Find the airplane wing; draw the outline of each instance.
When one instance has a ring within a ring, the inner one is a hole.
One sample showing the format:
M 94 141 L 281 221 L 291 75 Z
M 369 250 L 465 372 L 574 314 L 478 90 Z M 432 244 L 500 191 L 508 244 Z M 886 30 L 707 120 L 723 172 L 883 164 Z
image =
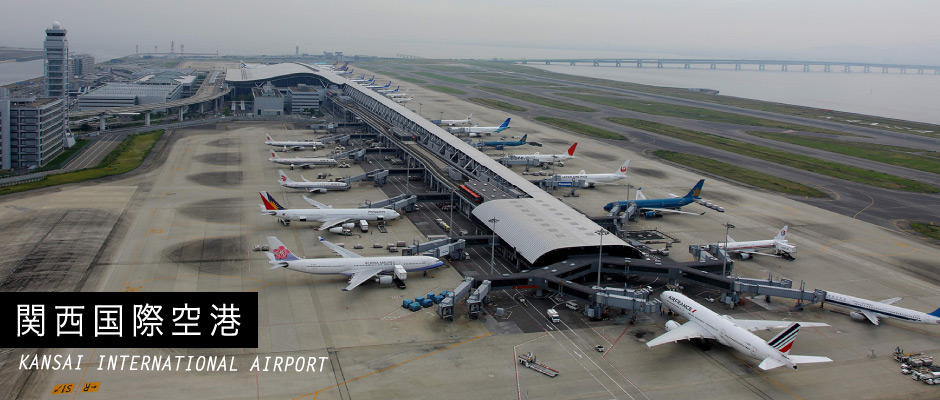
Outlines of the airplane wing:
M 865 316 L 867 319 L 875 325 L 880 325 L 879 321 L 879 317 L 876 314 L 866 310 L 863 310 L 859 309 L 858 312 Z
M 702 338 L 715 339 L 716 337 L 700 327 L 697 323 L 690 321 L 657 337 L 646 343 L 648 347 L 652 347 L 667 343 L 676 342 L 682 340 L 687 340 L 697 338 Z
M 335 219 L 326 221 L 321 224 L 317 229 L 318 230 L 328 230 L 328 229 L 333 227 L 344 223 L 351 220 L 348 218 L 338 218 L 340 219 Z
M 312 206 L 319 209 L 330 209 L 333 207 L 325 204 L 309 198 L 310 197 L 304 196 L 302 197 Z M 324 227 L 320 229 L 326 229 L 329 227 Z
M 902 299 L 902 297 L 894 297 L 896 298 L 886 299 L 879 302 L 881 303 L 889 305 L 890 305 Z
M 382 269 L 375 269 L 371 270 L 365 270 L 359 271 L 350 276 L 349 285 L 342 291 L 349 291 L 355 288 L 369 279 L 373 277 L 383 271 Z
M 332 250 L 344 258 L 361 258 L 361 256 L 349 250 L 339 246 L 335 244 L 325 240 L 321 237 L 318 237 L 318 240 Z
M 784 321 L 762 320 L 744 320 L 731 318 L 728 316 L 724 316 L 738 326 L 749 331 L 765 330 L 774 329 L 785 328 L 791 325 L 795 321 Z M 803 322 L 799 322 L 801 327 L 815 327 L 830 326 L 827 324 L 823 323 Z
M 688 212 L 674 209 L 652 208 L 641 208 L 639 212 L 654 211 L 664 213 L 688 214 L 691 215 L 702 215 L 706 212 L 698 213 Z

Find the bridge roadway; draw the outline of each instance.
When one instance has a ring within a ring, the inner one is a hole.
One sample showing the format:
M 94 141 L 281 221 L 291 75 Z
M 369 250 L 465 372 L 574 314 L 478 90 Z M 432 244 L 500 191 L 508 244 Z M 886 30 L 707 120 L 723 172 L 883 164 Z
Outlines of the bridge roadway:
M 229 89 L 221 89 L 216 81 L 211 83 L 209 79 L 205 79 L 195 95 L 186 98 L 160 103 L 109 108 L 104 108 L 89 110 L 69 112 L 69 119 L 79 119 L 97 116 L 104 114 L 133 113 L 147 112 L 159 109 L 168 109 L 198 104 L 215 100 L 221 98 L 229 93 Z
M 667 65 L 680 65 L 687 69 L 694 65 L 709 65 L 712 69 L 716 69 L 718 65 L 735 65 L 735 69 L 741 69 L 741 65 L 758 65 L 760 70 L 764 70 L 766 65 L 779 65 L 783 71 L 789 66 L 802 66 L 804 71 L 809 71 L 811 66 L 822 66 L 826 72 L 830 71 L 832 66 L 842 67 L 845 72 L 850 72 L 852 67 L 861 67 L 867 73 L 872 68 L 881 68 L 884 74 L 891 70 L 897 70 L 904 74 L 908 70 L 916 70 L 918 74 L 923 74 L 925 70 L 931 70 L 936 74 L 940 74 L 940 66 L 934 65 L 902 64 L 874 63 L 829 61 L 795 60 L 743 59 L 670 59 L 648 58 L 623 58 L 621 59 L 532 59 L 502 60 L 502 62 L 519 63 L 526 64 L 530 62 L 540 62 L 545 64 L 558 63 L 568 63 L 572 65 L 589 63 L 595 66 L 602 64 L 613 64 L 619 67 L 623 64 L 629 64 L 642 67 L 646 64 L 655 64 L 659 69 Z

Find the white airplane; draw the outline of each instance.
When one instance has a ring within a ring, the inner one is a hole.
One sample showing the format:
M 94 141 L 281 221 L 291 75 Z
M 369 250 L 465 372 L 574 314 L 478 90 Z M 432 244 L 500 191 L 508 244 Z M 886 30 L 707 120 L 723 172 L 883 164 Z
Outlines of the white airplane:
M 891 318 L 913 323 L 926 324 L 940 324 L 940 308 L 928 314 L 923 312 L 908 309 L 892 305 L 903 298 L 898 297 L 879 301 L 873 301 L 827 291 L 824 304 L 829 303 L 854 310 L 848 314 L 850 317 L 857 320 L 867 320 L 875 325 L 879 325 L 879 317 Z
M 554 177 L 557 181 L 566 182 L 582 181 L 585 188 L 589 187 L 593 187 L 598 183 L 608 183 L 618 181 L 626 178 L 625 172 L 627 171 L 630 161 L 631 160 L 627 160 L 613 173 L 586 174 L 584 169 L 577 174 L 556 174 Z
M 364 78 L 364 76 L 363 74 L 360 78 L 356 79 L 352 79 L 349 81 L 356 83 L 370 82 L 374 81 L 374 76 L 372 76 L 372 78 L 368 80 Z
M 749 259 L 754 255 L 778 256 L 787 260 L 794 260 L 793 254 L 796 252 L 796 246 L 787 242 L 786 235 L 788 226 L 784 226 L 773 240 L 764 240 L 737 242 L 729 237 L 727 245 L 727 252 L 730 254 L 737 254 L 743 259 Z M 760 253 L 761 250 L 773 250 L 773 254 Z M 719 248 L 725 248 L 726 243 L 718 243 Z
M 380 284 L 390 284 L 404 281 L 408 272 L 424 271 L 442 266 L 443 262 L 434 257 L 426 256 L 399 256 L 363 257 L 351 251 L 329 242 L 320 237 L 319 241 L 341 256 L 340 258 L 305 259 L 295 255 L 280 241 L 275 237 L 268 237 L 268 241 L 271 251 L 266 253 L 272 265 L 271 269 L 284 268 L 300 272 L 315 274 L 341 274 L 349 277 L 348 285 L 342 291 L 350 291 L 366 281 L 373 278 Z
M 353 75 L 354 71 L 354 69 L 350 69 L 347 71 L 338 71 L 337 70 L 336 75 L 340 76 L 344 76 Z
M 713 339 L 721 343 L 753 358 L 762 360 L 758 367 L 764 370 L 785 366 L 797 370 L 797 364 L 831 362 L 832 360 L 826 357 L 793 355 L 789 354 L 800 327 L 829 326 L 824 323 L 815 323 L 761 320 L 743 320 L 719 315 L 680 293 L 671 291 L 664 291 L 661 296 L 661 300 L 667 307 L 688 320 L 684 325 L 670 319 L 666 324 L 667 332 L 648 342 L 648 348 L 667 343 L 698 338 Z M 783 327 L 787 328 L 766 342 L 751 331 L 775 329 Z
M 295 150 L 300 150 L 311 147 L 315 149 L 319 147 L 326 147 L 322 142 L 310 140 L 294 141 L 279 141 L 273 140 L 269 134 L 266 134 L 266 140 L 264 143 L 269 146 L 282 147 L 286 150 L 289 148 Z
M 391 220 L 401 217 L 399 213 L 391 209 L 381 208 L 334 209 L 330 206 L 303 196 L 306 201 L 316 208 L 310 209 L 287 209 L 282 206 L 267 192 L 260 192 L 263 204 L 260 204 L 262 214 L 274 216 L 282 222 L 298 221 L 302 222 L 317 221 L 323 223 L 315 230 L 328 230 L 333 233 L 343 233 L 343 229 L 353 229 L 359 220 L 373 221 L 382 221 Z
M 390 89 L 384 89 L 376 90 L 377 93 L 387 94 L 394 93 L 398 92 L 400 90 L 400 86 L 397 86 L 394 90 Z
M 320 157 L 308 158 L 310 157 L 296 157 L 282 158 L 277 156 L 276 152 L 272 151 L 269 161 L 280 164 L 288 165 L 292 171 L 296 165 L 302 168 L 309 168 L 310 166 L 323 165 L 328 165 L 332 166 L 337 164 L 336 160 L 332 158 Z
M 392 82 L 393 81 L 389 81 L 386 85 L 383 86 L 379 85 L 368 85 L 364 86 L 365 88 L 374 89 L 382 89 L 389 88 Z
M 391 92 L 385 93 L 385 96 L 390 98 L 409 97 L 410 95 L 408 90 L 404 91 L 406 92 Z
M 564 166 L 564 161 L 576 158 L 573 154 L 577 145 L 577 141 L 567 150 L 567 154 L 541 154 L 537 152 L 533 154 L 523 155 L 510 154 L 508 157 L 520 159 L 529 159 L 536 160 L 541 164 L 550 164 L 555 163 L 560 166 Z
M 258 68 L 264 66 L 264 64 L 250 64 L 252 65 L 247 64 L 243 61 L 240 61 L 240 68 L 243 69 L 253 69 Z
M 300 189 L 305 190 L 311 193 L 324 193 L 329 190 L 346 190 L 350 189 L 350 185 L 345 182 L 312 181 L 308 180 L 301 175 L 302 181 L 293 181 L 287 176 L 283 170 L 278 170 L 279 174 L 279 184 L 284 187 L 295 189 Z
M 395 97 L 391 99 L 397 103 L 405 103 L 409 101 L 413 100 L 413 97 Z
M 472 113 L 470 113 L 466 119 L 458 120 L 440 120 L 438 124 L 439 125 L 447 125 L 452 126 L 457 125 L 470 124 L 472 119 Z
M 375 76 L 373 76 L 368 80 L 363 81 L 359 82 L 356 83 L 359 83 L 361 85 L 368 85 L 372 84 L 375 80 Z
M 463 127 L 447 128 L 448 132 L 453 134 L 470 133 L 474 133 L 478 134 L 483 133 L 489 134 L 490 133 L 498 133 L 510 128 L 509 125 L 511 118 L 507 118 L 500 126 L 496 127 L 482 127 L 478 126 L 468 127 Z

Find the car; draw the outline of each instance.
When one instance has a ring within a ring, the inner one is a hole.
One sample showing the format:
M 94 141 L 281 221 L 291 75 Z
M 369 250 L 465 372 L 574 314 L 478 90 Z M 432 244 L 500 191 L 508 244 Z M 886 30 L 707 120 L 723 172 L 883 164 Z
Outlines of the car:
M 596 351 L 600 353 L 606 352 L 605 351 L 605 347 L 601 345 L 596 345 L 595 348 Z

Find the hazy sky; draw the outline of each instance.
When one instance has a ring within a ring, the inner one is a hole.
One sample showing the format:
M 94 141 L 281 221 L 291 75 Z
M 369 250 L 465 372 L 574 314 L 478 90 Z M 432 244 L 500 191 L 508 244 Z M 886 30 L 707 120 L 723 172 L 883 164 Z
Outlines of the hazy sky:
M 425 57 L 462 58 L 574 56 L 590 57 L 656 53 L 693 56 L 799 58 L 940 64 L 940 1 L 834 0 L 584 0 L 499 0 L 450 1 L 444 0 L 380 1 L 333 0 L 329 1 L 208 1 L 200 0 L 130 1 L 0 0 L 0 45 L 41 48 L 44 28 L 59 20 L 67 30 L 72 50 L 110 57 L 132 54 L 139 43 L 141 52 L 168 51 L 171 39 L 186 46 L 186 51 L 229 54 L 289 54 L 299 44 L 301 52 L 343 51 L 348 54 L 391 56 L 401 53 Z

